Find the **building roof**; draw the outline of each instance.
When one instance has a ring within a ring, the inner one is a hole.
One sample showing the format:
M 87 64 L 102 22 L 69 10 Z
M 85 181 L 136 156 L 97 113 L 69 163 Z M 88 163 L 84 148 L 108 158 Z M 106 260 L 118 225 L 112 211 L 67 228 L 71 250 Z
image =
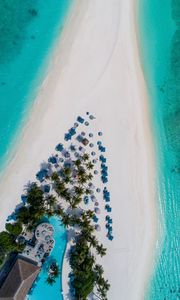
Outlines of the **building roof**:
M 40 269 L 33 261 L 27 260 L 22 257 L 18 257 L 9 273 L 0 289 L 0 300 L 24 300 L 27 294 L 38 274 L 40 270 Z

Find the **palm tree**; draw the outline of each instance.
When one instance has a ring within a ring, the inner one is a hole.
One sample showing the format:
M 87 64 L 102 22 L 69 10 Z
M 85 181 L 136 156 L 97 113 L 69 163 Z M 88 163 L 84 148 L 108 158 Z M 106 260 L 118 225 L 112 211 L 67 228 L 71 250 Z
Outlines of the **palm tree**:
M 88 170 L 92 170 L 94 168 L 94 164 L 92 162 L 88 162 L 86 165 L 86 166 Z
M 96 273 L 96 277 L 101 277 L 103 275 L 104 271 L 102 266 L 98 264 L 96 264 L 94 268 L 94 270 Z
M 85 193 L 87 195 L 91 194 L 91 190 L 88 188 L 86 188 Z
M 55 284 L 55 279 L 53 277 L 49 276 L 48 277 L 46 280 L 47 283 L 52 286 L 53 284 L 54 282 Z
M 102 276 L 102 275 L 96 278 L 96 283 L 97 291 L 99 296 L 98 297 L 99 299 L 106 300 L 107 298 L 107 293 L 110 288 L 110 285 L 107 279 L 106 281 Z
M 89 154 L 85 153 L 82 157 L 83 161 L 88 161 L 89 159 Z
M 58 180 L 57 182 L 56 180 L 55 186 L 55 190 L 58 195 L 58 196 L 62 196 L 63 193 L 67 190 L 66 187 L 65 183 L 62 181 Z
M 63 168 L 61 172 L 62 172 L 62 175 L 65 183 L 70 183 L 71 181 L 71 179 L 72 171 L 70 167 L 66 167 L 64 168 Z
M 93 219 L 93 218 L 95 215 L 94 211 L 90 210 L 87 210 L 86 213 L 87 218 L 92 219 Z
M 90 244 L 90 248 L 92 245 L 95 249 L 96 248 L 98 244 L 98 240 L 97 239 L 94 235 L 90 235 L 88 241 L 89 239 Z
M 51 177 L 52 180 L 55 181 L 59 179 L 59 176 L 57 172 L 54 172 Z
M 74 164 L 78 169 L 81 165 L 81 160 L 80 159 L 76 159 L 78 160 L 74 161 Z
M 71 218 L 68 214 L 64 214 L 62 217 L 62 221 L 65 226 L 65 227 L 69 227 L 70 226 L 72 222 Z
M 96 251 L 98 255 L 99 254 L 102 258 L 102 256 L 106 255 L 106 247 L 105 249 L 101 243 L 99 246 L 99 243 L 96 247 Z
M 81 223 L 81 219 L 77 216 L 72 216 L 72 223 L 73 227 L 75 225 L 80 225 Z
M 84 168 L 82 167 L 80 168 L 79 168 L 77 173 L 78 177 L 81 177 L 86 175 L 86 172 Z
M 58 216 L 62 217 L 64 214 L 63 208 L 59 205 L 58 206 L 55 210 L 54 213 Z
M 78 196 L 82 196 L 84 192 L 84 190 L 82 186 L 76 186 L 74 187 L 76 195 Z
M 53 265 L 53 277 L 56 278 L 60 275 L 59 265 L 58 267 L 57 263 Z
M 78 180 L 78 182 L 82 185 L 84 185 L 88 180 L 87 176 L 80 176 Z
M 82 198 L 78 195 L 76 197 L 75 195 L 72 199 L 71 204 L 72 209 L 74 206 L 74 208 L 78 208 L 76 207 L 82 202 Z
M 92 180 L 93 176 L 90 172 L 87 176 L 88 181 L 89 180 Z
M 46 199 L 47 206 L 48 204 L 51 208 L 54 207 L 54 206 L 57 202 L 57 200 L 55 196 L 51 195 L 49 195 Z

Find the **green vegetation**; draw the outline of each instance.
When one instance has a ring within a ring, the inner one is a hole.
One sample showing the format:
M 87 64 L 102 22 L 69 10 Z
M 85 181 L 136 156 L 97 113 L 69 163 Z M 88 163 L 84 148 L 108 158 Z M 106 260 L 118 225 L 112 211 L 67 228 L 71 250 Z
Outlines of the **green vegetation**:
M 20 245 L 16 242 L 15 237 L 14 235 L 6 231 L 2 231 L 1 233 L 0 231 L 0 265 L 4 262 L 6 257 L 12 252 L 16 252 L 20 250 L 18 249 L 21 249 Z
M 52 216 L 54 213 L 54 207 L 55 207 L 57 203 L 57 199 L 52 195 L 45 196 L 43 192 L 40 188 L 36 183 L 33 183 L 27 193 L 27 202 L 26 206 L 23 206 L 17 213 L 17 217 L 18 221 L 24 225 L 28 230 L 33 230 L 38 224 L 41 220 L 44 215 Z
M 96 292 L 96 294 L 99 299 L 106 300 L 107 298 L 107 293 L 110 287 L 109 283 L 103 277 L 104 272 L 102 266 L 97 265 L 96 262 L 94 253 L 94 249 L 98 255 L 103 256 L 106 254 L 106 250 L 101 243 L 100 245 L 96 238 L 93 234 L 95 228 L 90 224 L 90 220 L 93 215 L 93 211 L 88 211 L 87 213 L 83 213 L 78 223 L 81 228 L 81 231 L 78 235 L 76 243 L 71 249 L 70 256 L 70 263 L 73 273 L 73 277 L 72 286 L 75 291 L 75 299 L 80 300 L 86 300 L 89 294 L 94 293 L 94 289 Z
M 19 209 L 16 214 L 17 221 L 13 223 L 6 223 L 6 231 L 0 232 L 0 265 L 2 265 L 5 260 L 11 252 L 21 252 L 25 246 L 16 241 L 17 237 L 21 234 L 24 229 L 33 230 L 38 224 L 41 220 L 44 215 L 48 215 L 49 216 L 54 215 L 54 208 L 57 202 L 56 198 L 52 195 L 46 196 L 44 194 L 40 188 L 36 183 L 33 183 L 30 188 L 27 192 L 27 204 Z
M 21 234 L 23 227 L 22 229 L 22 224 L 20 222 L 16 222 L 12 224 L 10 223 L 6 223 L 6 227 L 5 225 L 7 231 L 11 234 L 17 237 L 20 233 Z
M 93 169 L 94 166 L 90 160 L 88 154 L 84 154 L 81 159 L 77 159 L 74 163 L 72 168 L 63 169 L 61 173 L 61 179 L 56 172 L 52 176 L 52 180 L 54 181 L 56 194 L 65 200 L 68 206 L 66 211 L 59 207 L 56 212 L 56 214 L 61 216 L 63 224 L 68 228 L 72 227 L 76 233 L 76 241 L 70 252 L 70 263 L 72 270 L 73 280 L 71 280 L 71 284 L 74 291 L 75 299 L 80 300 L 86 300 L 88 296 L 93 292 L 100 300 L 107 300 L 107 293 L 110 287 L 108 281 L 104 279 L 103 274 L 104 272 L 102 266 L 96 264 L 95 254 L 102 256 L 106 255 L 106 249 L 99 243 L 94 234 L 95 228 L 92 224 L 92 220 L 94 216 L 94 211 L 89 210 L 85 211 L 82 211 L 80 215 L 75 215 L 75 209 L 78 208 L 84 196 L 90 194 L 88 183 L 92 180 L 93 176 L 89 171 Z M 76 180 L 72 181 L 72 174 L 76 174 Z M 74 193 L 70 193 L 73 189 Z
M 49 285 L 53 285 L 54 282 L 55 284 L 55 279 L 52 277 L 48 276 L 46 280 L 46 281 Z
M 51 284 L 55 283 L 56 279 L 59 277 L 60 273 L 59 267 L 57 263 L 53 262 L 50 267 L 48 276 L 46 280 L 46 281 L 49 285 L 53 285 Z

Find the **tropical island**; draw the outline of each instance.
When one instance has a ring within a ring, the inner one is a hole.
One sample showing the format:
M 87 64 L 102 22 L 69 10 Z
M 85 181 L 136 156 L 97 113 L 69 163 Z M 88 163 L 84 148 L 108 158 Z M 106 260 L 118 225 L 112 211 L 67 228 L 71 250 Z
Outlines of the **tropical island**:
M 0 261 L 2 272 L 8 261 L 15 255 L 14 265 L 21 260 L 33 264 L 36 268 L 37 273 L 33 278 L 35 280 L 48 257 L 50 257 L 53 247 L 56 242 L 53 238 L 53 226 L 47 221 L 53 217 L 57 217 L 66 228 L 67 233 L 72 232 L 69 239 L 70 247 L 68 253 L 68 259 L 71 269 L 69 276 L 69 281 L 70 293 L 73 299 L 86 300 L 89 295 L 93 294 L 99 299 L 106 300 L 110 284 L 104 277 L 104 271 L 102 266 L 97 261 L 97 255 L 101 257 L 106 255 L 106 248 L 98 240 L 96 236 L 96 231 L 100 230 L 100 225 L 97 224 L 98 220 L 97 213 L 101 213 L 96 200 L 95 193 L 100 193 L 100 188 L 95 189 L 93 184 L 94 176 L 98 176 L 98 171 L 94 169 L 98 159 L 101 164 L 101 180 L 104 185 L 108 182 L 107 173 L 106 159 L 101 152 L 105 152 L 105 148 L 100 140 L 96 143 L 100 152 L 99 159 L 95 158 L 96 154 L 94 151 L 87 151 L 87 147 L 91 150 L 95 145 L 88 140 L 94 137 L 90 131 L 88 138 L 86 132 L 77 133 L 77 128 L 83 125 L 89 126 L 89 122 L 85 121 L 82 117 L 78 117 L 77 121 L 74 125 L 64 136 L 66 143 L 70 143 L 67 149 L 61 143 L 56 146 L 56 154 L 51 156 L 36 175 L 37 181 L 28 184 L 22 197 L 22 202 L 12 215 L 8 217 L 5 230 L 0 233 Z M 52 261 L 47 270 L 47 275 L 46 284 L 52 285 L 60 275 L 60 268 L 56 261 Z M 108 232 L 107 236 L 109 240 L 113 240 L 112 229 L 112 220 L 108 214 L 106 217 L 107 224 L 106 225 Z M 5 290 L 5 286 L 12 271 L 9 271 L 5 276 L 0 288 L 0 300 Z M 106 186 L 103 189 L 102 197 L 106 202 L 110 202 L 110 196 Z M 104 208 L 110 213 L 112 208 L 107 203 Z M 87 113 L 89 120 L 91 121 L 95 118 Z M 103 132 L 98 132 L 97 136 L 101 137 Z M 22 295 L 18 299 L 24 299 Z M 91 200 L 91 207 L 88 205 Z M 43 222 L 45 217 L 47 222 Z

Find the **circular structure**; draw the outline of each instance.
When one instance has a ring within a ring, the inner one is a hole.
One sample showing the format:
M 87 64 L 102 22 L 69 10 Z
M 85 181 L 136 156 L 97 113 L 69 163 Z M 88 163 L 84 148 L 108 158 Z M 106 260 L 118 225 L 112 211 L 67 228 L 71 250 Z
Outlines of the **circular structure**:
M 91 133 L 90 132 L 89 137 L 93 137 L 93 134 Z
M 91 155 L 94 156 L 97 154 L 93 151 L 92 153 L 91 151 Z
M 100 193 L 102 191 L 100 190 L 102 189 L 98 188 L 97 187 L 96 192 Z
M 93 143 L 89 143 L 91 144 L 89 145 L 91 148 L 95 146 L 94 145 Z
M 89 126 L 89 122 L 86 121 L 85 124 L 87 126 Z
M 41 242 L 45 241 L 46 242 L 53 241 L 53 236 L 54 230 L 52 225 L 48 223 L 40 223 L 42 224 L 38 225 L 35 231 L 35 236 L 38 241 L 43 241 Z
M 102 132 L 98 132 L 98 135 L 101 136 L 104 134 Z
M 97 169 L 96 171 L 95 169 L 94 174 L 97 175 L 98 173 Z

